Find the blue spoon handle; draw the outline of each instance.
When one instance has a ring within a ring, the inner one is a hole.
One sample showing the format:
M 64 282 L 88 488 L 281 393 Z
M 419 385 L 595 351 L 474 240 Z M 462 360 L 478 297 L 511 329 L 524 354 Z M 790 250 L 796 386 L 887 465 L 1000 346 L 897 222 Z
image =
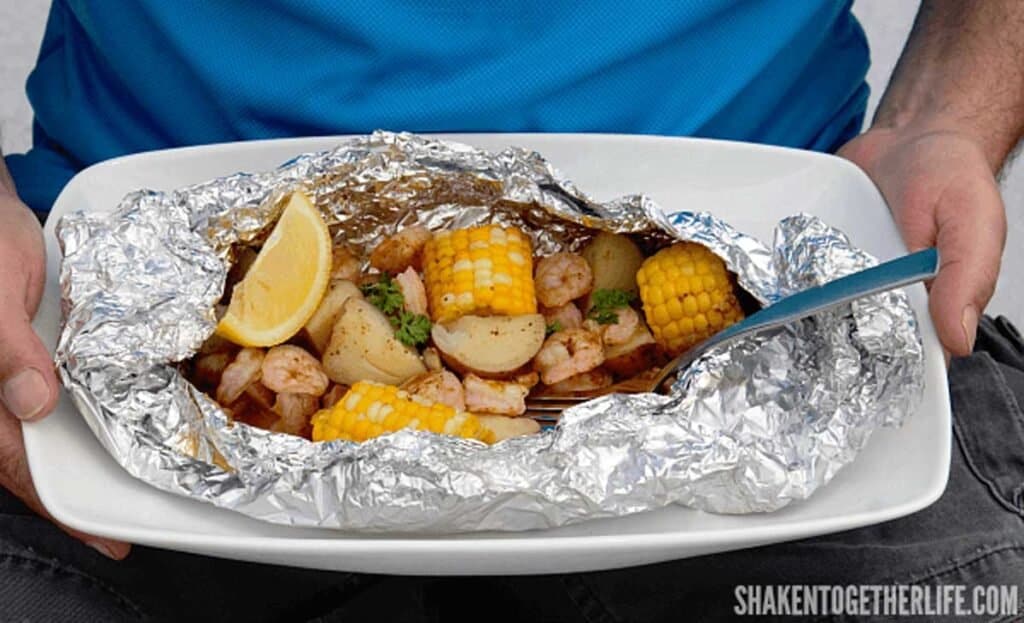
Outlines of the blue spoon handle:
M 723 332 L 725 337 L 732 333 L 769 328 L 811 315 L 866 296 L 886 291 L 934 277 L 938 270 L 938 254 L 936 248 L 929 248 L 849 275 L 823 285 L 810 288 L 787 297 L 757 312 Z

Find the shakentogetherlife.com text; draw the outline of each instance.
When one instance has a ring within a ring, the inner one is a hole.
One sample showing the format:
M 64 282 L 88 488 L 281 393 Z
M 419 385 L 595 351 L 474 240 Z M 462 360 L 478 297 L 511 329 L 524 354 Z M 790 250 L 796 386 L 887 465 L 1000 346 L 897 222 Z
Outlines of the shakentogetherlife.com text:
M 735 600 L 734 613 L 739 616 L 789 615 L 798 616 L 816 615 L 823 616 L 845 615 L 860 616 L 986 616 L 999 617 L 1017 615 L 1019 608 L 1019 587 L 1015 585 L 980 585 L 976 586 L 956 585 L 925 586 L 898 584 L 883 585 L 737 585 L 734 590 Z

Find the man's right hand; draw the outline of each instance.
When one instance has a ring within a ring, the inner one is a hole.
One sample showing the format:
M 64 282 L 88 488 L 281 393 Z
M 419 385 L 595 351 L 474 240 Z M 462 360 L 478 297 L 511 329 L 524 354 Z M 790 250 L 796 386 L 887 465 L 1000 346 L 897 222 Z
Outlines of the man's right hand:
M 27 464 L 20 422 L 42 418 L 52 410 L 57 399 L 59 386 L 50 356 L 30 324 L 39 303 L 45 281 L 45 248 L 38 220 L 4 184 L 6 172 L 0 155 L 0 485 L 15 494 L 37 513 L 52 520 L 36 493 Z M 62 525 L 62 529 L 110 558 L 123 559 L 130 550 L 130 545 L 86 534 Z

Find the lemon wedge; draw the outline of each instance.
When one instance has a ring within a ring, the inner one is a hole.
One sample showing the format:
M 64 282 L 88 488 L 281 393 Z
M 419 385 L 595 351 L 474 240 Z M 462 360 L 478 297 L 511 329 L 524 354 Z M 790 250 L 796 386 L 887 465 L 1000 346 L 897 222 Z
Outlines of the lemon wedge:
M 252 347 L 270 346 L 282 343 L 298 332 L 313 315 L 325 293 L 328 284 L 332 258 L 331 240 L 325 220 L 303 192 L 296 191 L 291 196 L 279 220 L 243 279 L 235 286 L 226 312 L 215 330 L 219 335 L 241 346 Z

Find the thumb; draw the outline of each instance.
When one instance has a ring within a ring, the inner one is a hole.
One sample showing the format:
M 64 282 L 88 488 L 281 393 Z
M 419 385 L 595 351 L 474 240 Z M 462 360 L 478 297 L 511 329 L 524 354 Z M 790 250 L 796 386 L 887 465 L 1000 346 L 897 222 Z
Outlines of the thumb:
M 42 258 L 38 258 L 39 267 L 28 266 L 20 262 L 0 269 L 0 401 L 7 410 L 23 421 L 41 417 L 52 410 L 57 398 L 58 385 L 49 353 L 31 327 L 30 308 L 34 310 L 41 284 L 43 271 Z
M 9 412 L 22 420 L 31 420 L 39 418 L 52 410 L 57 398 L 57 382 L 48 351 L 33 331 L 26 312 L 0 300 L 0 399 Z
M 940 255 L 940 271 L 931 286 L 929 301 L 930 312 L 940 339 L 945 349 L 955 356 L 967 356 L 973 349 L 980 316 L 994 292 L 1006 233 L 1005 211 L 997 187 L 993 182 L 975 184 L 947 190 L 941 198 L 936 210 L 936 242 Z

